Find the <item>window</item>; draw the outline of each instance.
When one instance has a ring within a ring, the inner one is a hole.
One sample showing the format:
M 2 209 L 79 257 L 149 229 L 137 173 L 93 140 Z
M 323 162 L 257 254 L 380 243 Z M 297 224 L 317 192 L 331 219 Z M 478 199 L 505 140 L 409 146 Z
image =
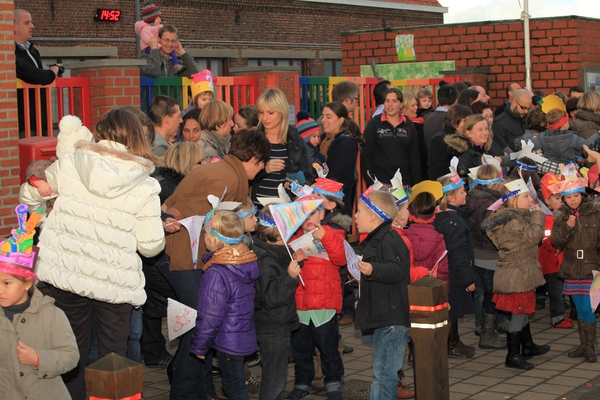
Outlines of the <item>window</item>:
M 325 70 L 325 76 L 342 76 L 342 64 L 341 60 L 324 60 Z
M 290 59 L 248 59 L 248 67 L 265 66 L 295 66 L 300 67 L 300 75 L 307 76 L 307 65 L 306 60 Z
M 199 58 L 194 59 L 200 71 L 204 69 L 208 69 L 212 72 L 214 76 L 228 76 L 228 64 L 227 59 L 221 59 Z

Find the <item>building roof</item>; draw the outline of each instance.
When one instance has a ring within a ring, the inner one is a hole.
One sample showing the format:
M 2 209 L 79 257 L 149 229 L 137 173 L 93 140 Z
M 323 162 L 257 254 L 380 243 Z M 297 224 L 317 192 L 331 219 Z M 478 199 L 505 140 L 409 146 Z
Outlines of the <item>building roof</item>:
M 447 7 L 442 7 L 437 0 L 300 0 L 298 1 L 321 3 L 344 5 L 349 6 L 370 7 L 387 9 L 391 9 L 440 13 L 444 13 L 448 12 Z
M 395 3 L 407 4 L 411 4 L 436 7 L 441 7 L 441 4 L 436 0 L 377 0 L 379 1 Z

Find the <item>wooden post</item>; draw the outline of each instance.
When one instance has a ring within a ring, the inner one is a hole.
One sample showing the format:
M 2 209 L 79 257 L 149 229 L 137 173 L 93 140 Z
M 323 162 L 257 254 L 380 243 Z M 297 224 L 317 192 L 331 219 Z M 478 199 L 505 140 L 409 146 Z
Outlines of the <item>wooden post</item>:
M 414 346 L 414 363 L 416 398 L 423 400 L 431 399 L 444 400 L 449 400 L 449 382 L 447 344 L 449 328 L 448 323 L 448 287 L 446 282 L 427 275 L 408 286 L 411 328 L 410 333 Z
M 89 400 L 137 400 L 142 398 L 143 386 L 143 372 L 142 365 L 119 355 L 112 353 L 85 368 L 86 389 Z

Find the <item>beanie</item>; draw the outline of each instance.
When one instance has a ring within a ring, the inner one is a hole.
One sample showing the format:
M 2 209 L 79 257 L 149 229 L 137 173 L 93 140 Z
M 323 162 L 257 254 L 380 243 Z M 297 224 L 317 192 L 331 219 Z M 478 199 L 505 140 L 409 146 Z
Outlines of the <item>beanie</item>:
M 162 15 L 162 14 L 159 7 L 157 6 L 150 0 L 145 3 L 142 9 L 141 16 L 142 20 L 147 23 L 149 24 L 155 21 L 156 18 Z
M 321 131 L 318 125 L 312 118 L 308 118 L 298 122 L 296 126 L 299 134 L 305 142 L 308 142 L 311 136 L 316 132 Z

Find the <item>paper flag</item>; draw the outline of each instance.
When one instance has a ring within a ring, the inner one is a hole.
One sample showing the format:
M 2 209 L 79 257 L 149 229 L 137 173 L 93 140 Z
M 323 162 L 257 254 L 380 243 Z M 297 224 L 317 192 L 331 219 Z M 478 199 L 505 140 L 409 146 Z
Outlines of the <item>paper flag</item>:
M 590 298 L 592 309 L 593 311 L 597 308 L 600 303 L 600 281 L 599 272 L 596 270 L 592 270 L 593 276 L 593 280 L 590 289 Z
M 539 197 L 530 177 L 528 180 L 527 185 L 528 189 L 535 205 L 536 203 L 540 208 L 540 209 L 544 214 L 552 216 L 553 214 L 544 203 L 539 198 Z
M 302 224 L 311 213 L 316 210 L 323 200 L 309 200 L 299 202 L 280 204 L 274 204 L 270 205 L 271 213 L 281 236 L 284 242 L 287 243 L 289 239 L 293 234 Z
M 344 240 L 344 247 L 347 263 L 347 269 L 354 279 L 356 279 L 359 284 L 360 282 L 360 278 L 361 274 L 360 270 L 358 266 L 358 262 L 360 259 L 356 254 L 353 248 L 348 242 Z
M 306 195 L 312 194 L 313 190 L 310 186 L 304 185 L 302 186 L 296 183 L 297 182 L 292 182 L 291 185 L 291 189 L 292 193 L 296 195 L 298 197 L 302 197 Z
M 527 157 L 531 159 L 537 163 L 541 164 L 547 161 L 547 159 L 543 157 L 538 154 L 533 152 L 534 145 L 530 139 L 527 143 L 523 140 L 521 140 L 522 149 L 518 152 L 510 154 L 510 159 L 513 160 L 518 159 L 522 157 Z
M 321 242 L 319 239 L 313 237 L 313 233 L 316 229 L 307 233 L 295 240 L 289 243 L 289 246 L 295 251 L 302 249 L 307 256 L 317 257 L 329 260 L 328 255 Z
M 322 166 L 317 163 L 313 163 L 312 165 L 313 167 L 317 172 L 318 177 L 323 178 L 325 178 L 327 175 L 329 171 L 328 167 L 326 163 L 323 163 L 323 166 Z
M 172 299 L 168 297 L 167 314 L 168 333 L 169 341 L 171 341 L 189 331 L 195 327 L 197 312 L 196 310 Z
M 264 206 L 275 203 L 276 204 L 290 203 L 292 201 L 291 200 L 284 188 L 283 184 L 278 185 L 278 196 L 277 198 L 273 197 L 257 197 L 257 200 Z
M 205 216 L 193 216 L 177 221 L 187 229 L 190 240 L 190 245 L 191 245 L 193 261 L 194 265 L 198 264 L 197 263 L 197 258 L 201 231 L 203 227 L 203 223 L 205 219 Z

